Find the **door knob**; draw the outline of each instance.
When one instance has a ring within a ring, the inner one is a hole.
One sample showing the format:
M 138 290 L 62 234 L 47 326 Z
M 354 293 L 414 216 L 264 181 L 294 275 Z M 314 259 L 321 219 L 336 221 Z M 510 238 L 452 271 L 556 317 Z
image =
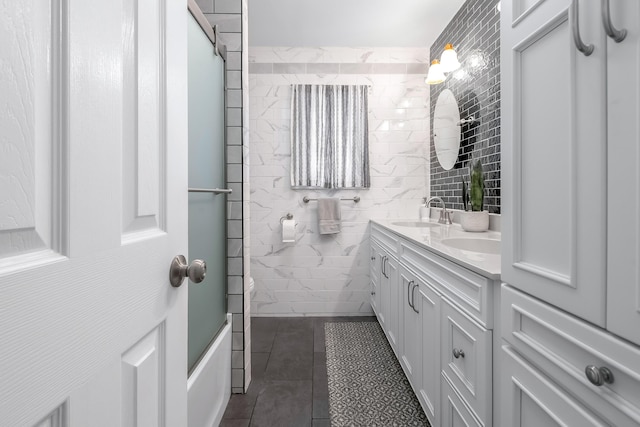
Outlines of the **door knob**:
M 170 282 L 173 287 L 178 287 L 182 285 L 185 277 L 189 277 L 190 280 L 195 283 L 199 283 L 203 281 L 206 275 L 206 269 L 207 271 L 206 263 L 202 260 L 197 259 L 193 261 L 188 266 L 186 259 L 183 255 L 176 255 L 171 263 L 170 272 Z
M 453 351 L 453 356 L 457 359 L 461 357 L 464 358 L 465 356 L 465 354 L 463 350 L 462 349 L 458 349 L 454 348 Z
M 614 381 L 613 374 L 608 368 L 604 367 L 597 367 L 594 365 L 588 365 L 585 369 L 585 373 L 588 379 L 592 384 L 597 386 L 601 386 L 606 383 L 611 385 Z

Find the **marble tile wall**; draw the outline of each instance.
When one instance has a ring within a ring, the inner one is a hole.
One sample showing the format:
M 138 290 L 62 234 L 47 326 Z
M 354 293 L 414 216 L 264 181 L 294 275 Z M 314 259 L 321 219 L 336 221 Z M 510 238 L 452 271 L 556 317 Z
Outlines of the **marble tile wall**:
M 256 294 L 250 303 L 253 316 L 371 315 L 369 291 L 369 218 L 417 218 L 419 205 L 429 190 L 429 89 L 424 82 L 428 61 L 428 49 L 389 48 L 371 49 L 347 48 L 281 48 L 249 47 L 249 106 L 251 241 L 251 273 L 256 283 Z M 290 186 L 290 106 L 291 84 L 361 84 L 370 86 L 369 109 L 371 188 L 367 190 L 292 190 Z M 361 196 L 361 203 L 342 201 L 342 233 L 335 235 L 318 235 L 316 202 L 305 204 L 302 200 L 305 195 L 312 198 L 325 196 L 346 197 Z M 292 213 L 297 223 L 295 243 L 281 243 L 280 217 Z

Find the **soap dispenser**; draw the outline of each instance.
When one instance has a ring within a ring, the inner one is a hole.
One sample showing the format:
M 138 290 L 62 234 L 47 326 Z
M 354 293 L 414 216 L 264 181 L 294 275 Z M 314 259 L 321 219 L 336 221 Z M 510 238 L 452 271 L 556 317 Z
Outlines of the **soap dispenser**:
M 430 207 L 426 207 L 427 197 L 423 197 L 423 202 L 420 206 L 419 211 L 419 217 L 420 221 L 429 221 L 430 217 Z

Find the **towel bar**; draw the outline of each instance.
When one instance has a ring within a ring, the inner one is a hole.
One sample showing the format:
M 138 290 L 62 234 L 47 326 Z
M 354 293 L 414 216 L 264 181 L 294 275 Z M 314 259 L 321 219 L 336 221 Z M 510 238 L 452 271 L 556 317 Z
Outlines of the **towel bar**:
M 342 198 L 339 200 L 344 201 L 353 201 L 354 203 L 358 203 L 360 200 L 360 196 L 355 196 L 351 198 Z M 311 201 L 316 201 L 319 199 L 315 198 L 309 198 L 308 196 L 304 196 L 303 198 L 303 202 L 305 203 L 309 203 Z
M 188 188 L 188 192 L 206 193 L 221 194 L 225 193 L 228 194 L 232 193 L 233 189 L 227 189 L 215 188 L 211 189 L 205 188 Z

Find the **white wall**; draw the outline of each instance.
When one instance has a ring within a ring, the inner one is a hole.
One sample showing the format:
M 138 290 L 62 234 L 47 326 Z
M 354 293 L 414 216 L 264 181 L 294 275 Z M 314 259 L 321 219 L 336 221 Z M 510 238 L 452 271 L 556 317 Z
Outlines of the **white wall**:
M 251 273 L 256 282 L 256 295 L 251 302 L 251 316 L 292 315 L 325 315 L 370 314 L 369 295 L 369 255 L 368 222 L 370 218 L 417 218 L 419 205 L 429 188 L 429 89 L 424 82 L 428 61 L 428 49 L 400 48 L 359 49 L 355 48 L 249 48 L 251 234 Z M 290 85 L 294 83 L 323 84 L 370 84 L 369 113 L 371 176 L 372 187 L 368 190 L 316 191 L 290 189 Z M 343 229 L 339 235 L 320 236 L 317 232 L 317 210 L 315 201 L 305 205 L 301 198 L 322 196 L 351 197 L 360 194 L 361 203 L 342 202 Z M 292 212 L 298 224 L 295 244 L 281 243 L 280 217 Z
M 303 47 L 318 46 L 419 47 L 430 46 L 461 6 L 465 0 L 331 0 L 315 1 L 283 0 L 249 0 L 249 46 L 290 46 Z M 216 4 L 224 2 L 216 0 Z

